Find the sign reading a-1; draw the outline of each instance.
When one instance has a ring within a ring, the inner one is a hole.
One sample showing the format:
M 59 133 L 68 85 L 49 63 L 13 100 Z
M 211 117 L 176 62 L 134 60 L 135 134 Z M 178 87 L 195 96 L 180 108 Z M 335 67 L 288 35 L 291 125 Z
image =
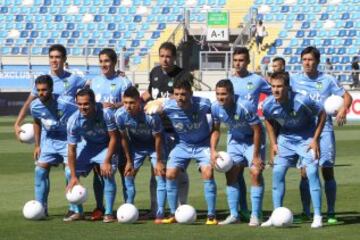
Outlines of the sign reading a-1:
M 207 41 L 229 41 L 229 26 L 228 28 L 229 23 L 228 12 L 208 12 L 207 15 Z

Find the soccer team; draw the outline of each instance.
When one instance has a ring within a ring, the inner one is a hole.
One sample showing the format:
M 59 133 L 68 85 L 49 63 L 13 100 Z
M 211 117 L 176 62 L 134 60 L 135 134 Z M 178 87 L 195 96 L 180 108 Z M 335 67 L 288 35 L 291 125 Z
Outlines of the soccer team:
M 249 72 L 247 68 L 250 62 L 249 51 L 245 48 L 238 48 L 233 53 L 234 75 L 215 84 L 216 101 L 212 103 L 206 98 L 192 96 L 193 79 L 191 74 L 175 65 L 176 47 L 167 41 L 159 47 L 159 66 L 151 70 L 148 90 L 141 94 L 124 75 L 116 70 L 117 54 L 111 49 L 103 49 L 99 54 L 101 75 L 87 81 L 65 70 L 66 50 L 63 45 L 53 45 L 49 49 L 50 74 L 37 77 L 34 87 L 20 112 L 14 126 L 17 137 L 28 108 L 34 120 L 35 139 L 34 158 L 36 162 L 35 173 L 35 199 L 43 205 L 47 213 L 50 181 L 49 177 L 50 167 L 64 164 L 68 191 L 79 182 L 79 176 L 86 177 L 90 172 L 94 172 L 93 183 L 96 205 L 90 220 L 116 221 L 112 211 L 116 193 L 115 172 L 119 170 L 123 185 L 124 202 L 134 203 L 136 193 L 135 182 L 136 174 L 146 158 L 150 158 L 152 168 L 152 177 L 150 181 L 151 210 L 146 217 L 155 219 L 155 224 L 168 224 L 176 222 L 174 215 L 178 205 L 187 202 L 189 182 L 186 170 L 191 159 L 196 160 L 204 185 L 204 193 L 208 211 L 206 225 L 227 224 L 249 221 L 249 226 L 272 226 L 271 219 L 262 223 L 262 203 L 264 192 L 264 182 L 262 174 L 265 167 L 265 141 L 268 134 L 270 146 L 270 158 L 267 162 L 272 166 L 272 196 L 274 209 L 282 205 L 285 192 L 285 176 L 288 168 L 296 166 L 301 169 L 300 189 L 303 212 L 300 220 L 310 219 L 310 201 L 312 202 L 314 215 L 311 228 L 322 227 L 321 204 L 321 186 L 318 170 L 322 171 L 327 202 L 327 223 L 336 223 L 335 213 L 336 183 L 334 176 L 335 142 L 331 116 L 326 116 L 323 107 L 324 100 L 331 95 L 344 97 L 344 106 L 336 112 L 336 122 L 342 126 L 346 121 L 346 111 L 351 106 L 352 98 L 337 82 L 333 76 L 319 72 L 320 54 L 315 47 L 307 47 L 300 53 L 304 72 L 297 74 L 285 73 L 285 60 L 276 57 L 273 61 L 273 73 L 267 80 L 256 74 Z M 217 188 L 213 171 L 218 154 L 217 147 L 219 141 L 221 123 L 227 126 L 227 151 L 234 163 L 233 167 L 226 173 L 226 191 L 230 215 L 220 223 L 216 218 L 216 202 Z M 84 220 L 84 213 L 81 205 L 70 204 L 64 221 Z M 245 167 L 249 167 L 251 179 L 251 212 L 248 207 L 246 199 L 247 190 L 243 174 Z M 266 129 L 257 114 L 259 98 L 261 93 L 268 95 L 262 106 Z M 165 216 L 166 198 L 170 209 L 170 216 Z

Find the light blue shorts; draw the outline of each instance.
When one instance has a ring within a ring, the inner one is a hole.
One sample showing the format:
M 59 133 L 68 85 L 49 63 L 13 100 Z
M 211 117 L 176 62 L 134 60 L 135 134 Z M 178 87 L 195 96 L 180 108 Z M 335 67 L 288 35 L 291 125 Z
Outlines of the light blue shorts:
M 252 166 L 253 155 L 254 149 L 253 139 L 251 139 L 251 140 L 239 142 L 232 140 L 228 143 L 227 150 L 228 153 L 233 161 L 235 165 L 241 165 L 249 167 L 249 165 Z M 260 149 L 260 156 L 262 161 L 265 161 L 265 144 L 261 144 Z
M 291 139 L 284 137 L 281 134 L 278 138 L 278 153 L 275 158 L 274 165 L 280 165 L 288 167 L 304 167 L 311 164 L 318 165 L 320 161 L 313 159 L 313 155 L 310 150 L 308 151 L 309 144 L 310 144 L 313 138 L 301 139 Z
M 195 145 L 182 143 L 178 143 L 171 151 L 169 155 L 169 159 L 167 163 L 167 168 L 179 168 L 185 170 L 188 166 L 190 162 L 191 159 L 195 159 L 199 167 L 210 166 L 210 149 L 209 145 Z
M 77 148 L 76 172 L 77 175 L 87 176 L 86 175 L 93 169 L 94 165 L 98 164 L 99 165 L 103 164 L 108 150 L 108 145 L 102 145 L 88 144 L 90 145 L 79 144 Z M 112 157 L 111 162 L 112 167 L 113 171 L 116 171 L 118 163 L 118 157 L 115 153 Z
M 61 163 L 67 164 L 67 158 L 68 152 L 67 141 L 57 140 L 49 138 L 42 137 L 41 139 L 40 150 L 41 150 L 40 155 L 38 161 L 40 163 L 45 163 L 56 166 L 56 165 L 63 164 Z
M 320 158 L 319 165 L 322 167 L 333 167 L 335 163 L 336 150 L 335 137 L 335 136 L 333 131 L 327 131 L 322 133 L 320 137 Z
M 149 157 L 153 168 L 155 168 L 157 163 L 157 154 L 155 150 L 150 148 L 141 148 L 131 147 L 131 155 L 134 162 L 134 166 L 135 170 L 138 170 L 143 164 L 146 157 Z M 163 153 L 163 159 L 161 160 L 165 161 L 165 153 Z

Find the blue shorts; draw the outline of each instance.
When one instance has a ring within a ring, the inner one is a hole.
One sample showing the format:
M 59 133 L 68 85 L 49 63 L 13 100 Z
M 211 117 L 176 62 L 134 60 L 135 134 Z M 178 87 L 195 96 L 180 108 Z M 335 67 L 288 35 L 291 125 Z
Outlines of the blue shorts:
M 308 152 L 308 148 L 313 138 L 303 139 L 291 139 L 284 137 L 281 134 L 278 138 L 278 153 L 275 158 L 274 163 L 276 165 L 280 165 L 288 167 L 304 167 L 308 165 L 313 164 L 318 165 L 319 161 L 314 159 L 312 154 L 310 150 Z M 297 164 L 298 160 L 301 162 Z
M 233 161 L 235 165 L 252 166 L 253 155 L 254 151 L 254 145 L 252 139 L 248 141 L 239 142 L 232 140 L 228 143 L 227 150 L 228 153 Z M 261 144 L 260 149 L 260 156 L 262 161 L 265 161 L 265 144 Z
M 322 167 L 333 167 L 335 163 L 336 149 L 335 138 L 334 131 L 327 131 L 322 133 L 320 137 L 320 158 L 319 165 Z
M 52 165 L 57 165 L 63 163 L 67 164 L 67 158 L 68 152 L 67 141 L 57 140 L 49 138 L 42 138 L 41 140 L 40 151 L 41 149 L 40 155 L 38 161 L 40 163 L 46 163 Z
M 108 149 L 108 145 L 93 145 L 95 144 L 87 145 L 79 144 L 77 148 L 76 172 L 77 176 L 78 175 L 86 176 L 93 168 L 96 164 L 100 165 L 104 162 Z M 115 153 L 112 157 L 111 162 L 113 172 L 116 171 L 118 163 L 118 157 Z
M 169 159 L 167 163 L 167 168 L 179 168 L 185 170 L 188 166 L 191 159 L 195 159 L 198 164 L 200 167 L 209 166 L 211 165 L 210 160 L 210 149 L 209 145 L 195 145 L 182 143 L 178 143 L 171 151 L 169 155 Z
M 131 147 L 131 156 L 134 162 L 134 166 L 135 170 L 137 170 L 142 166 L 144 161 L 146 157 L 150 157 L 150 160 L 153 167 L 155 168 L 157 163 L 157 154 L 155 150 L 150 148 L 141 148 Z M 165 161 L 165 155 L 163 152 L 163 159 L 161 160 Z

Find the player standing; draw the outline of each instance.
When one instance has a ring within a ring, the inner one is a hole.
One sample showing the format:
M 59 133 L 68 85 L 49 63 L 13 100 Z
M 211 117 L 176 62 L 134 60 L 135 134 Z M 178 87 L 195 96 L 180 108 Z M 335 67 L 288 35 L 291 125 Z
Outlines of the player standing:
M 263 105 L 263 111 L 267 130 L 270 141 L 270 148 L 275 158 L 273 165 L 273 184 L 272 191 L 273 205 L 274 209 L 282 206 L 285 192 L 285 177 L 288 167 L 295 167 L 297 160 L 301 161 L 299 165 L 306 168 L 306 173 L 309 180 L 311 198 L 314 210 L 314 218 L 311 227 L 316 228 L 322 227 L 321 206 L 321 186 L 318 171 L 318 162 L 320 151 L 319 143 L 320 135 L 325 123 L 326 115 L 320 104 L 303 95 L 292 92 L 289 87 L 289 76 L 285 73 L 275 73 L 270 78 L 273 95 L 267 98 Z M 267 227 L 273 225 L 270 219 L 260 226 Z M 275 127 L 280 130 L 278 136 L 275 135 Z
M 216 85 L 216 95 L 217 101 L 212 104 L 211 112 L 213 121 L 213 130 L 211 136 L 211 158 L 214 165 L 218 154 L 216 148 L 221 134 L 220 127 L 221 123 L 225 123 L 229 127 L 227 141 L 227 151 L 234 163 L 233 167 L 226 173 L 227 186 L 226 190 L 230 214 L 225 220 L 218 223 L 222 225 L 239 222 L 239 215 L 238 210 L 240 189 L 238 179 L 238 175 L 243 173 L 245 167 L 249 165 L 252 183 L 251 192 L 252 211 L 249 226 L 259 226 L 262 212 L 262 205 L 264 186 L 262 172 L 264 166 L 265 150 L 265 136 L 262 130 L 262 125 L 258 116 L 250 102 L 240 99 L 234 95 L 234 91 L 233 86 L 230 80 L 227 79 L 219 81 Z
M 115 221 L 113 214 L 113 206 L 116 194 L 116 184 L 114 176 L 117 168 L 118 157 L 116 156 L 117 140 L 119 136 L 113 116 L 113 112 L 103 108 L 101 104 L 95 102 L 95 93 L 90 89 L 81 89 L 76 95 L 76 102 L 78 106 L 78 110 L 72 115 L 67 124 L 68 140 L 68 163 L 71 173 L 71 179 L 68 185 L 68 190 L 71 190 L 74 185 L 79 184 L 79 176 L 85 176 L 93 169 L 94 165 L 100 165 L 100 173 L 103 178 L 104 182 L 105 208 L 105 214 L 102 221 L 106 223 Z

